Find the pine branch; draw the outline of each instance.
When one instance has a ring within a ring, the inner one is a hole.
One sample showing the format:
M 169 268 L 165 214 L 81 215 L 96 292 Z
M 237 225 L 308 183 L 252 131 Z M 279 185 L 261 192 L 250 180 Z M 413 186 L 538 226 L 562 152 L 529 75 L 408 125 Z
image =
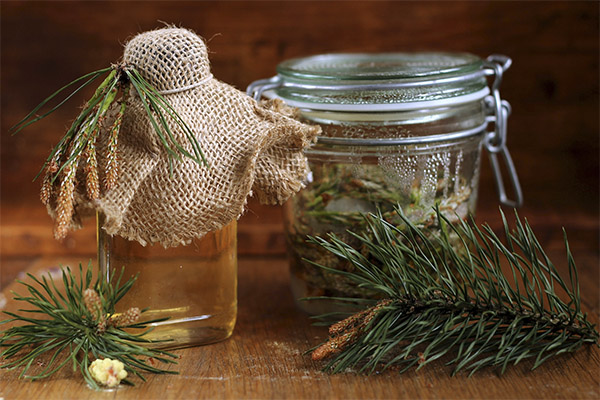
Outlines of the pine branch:
M 361 372 L 372 373 L 379 369 L 394 368 L 403 372 L 413 367 L 419 368 L 446 355 L 446 364 L 453 366 L 453 375 L 462 370 L 473 372 L 485 367 L 495 367 L 503 374 L 507 367 L 533 357 L 533 370 L 550 357 L 575 351 L 585 344 L 598 344 L 599 333 L 581 311 L 577 270 L 565 236 L 565 240 L 570 280 L 565 281 L 543 250 L 527 221 L 523 222 L 516 215 L 516 229 L 511 231 L 503 213 L 502 217 L 506 239 L 504 244 L 489 226 L 477 227 L 473 220 L 452 223 L 436 208 L 438 235 L 427 235 L 408 220 L 399 207 L 395 209 L 404 222 L 400 227 L 390 224 L 380 215 L 365 216 L 369 232 L 363 234 L 349 233 L 368 249 L 368 254 L 360 253 L 333 234 L 326 238 L 312 237 L 308 239 L 352 264 L 354 271 L 328 270 L 349 278 L 361 287 L 377 293 L 382 300 L 370 300 L 371 307 L 331 326 L 329 340 L 314 350 L 312 354 L 314 360 L 330 359 L 324 370 L 335 373 L 354 367 Z M 510 268 L 508 276 L 502 271 L 502 262 Z M 564 302 L 558 293 L 569 299 Z
M 9 361 L 0 367 L 11 369 L 22 368 L 21 376 L 36 381 L 50 376 L 71 362 L 75 371 L 78 367 L 86 382 L 93 388 L 99 389 L 89 370 L 90 358 L 108 358 L 122 361 L 127 371 L 143 379 L 142 371 L 163 374 L 177 374 L 177 372 L 162 369 L 152 366 L 153 360 L 174 364 L 176 356 L 164 351 L 145 347 L 144 344 L 155 343 L 142 337 L 150 331 L 149 325 L 166 319 L 139 321 L 140 309 L 132 308 L 119 315 L 115 315 L 115 305 L 132 286 L 137 277 L 131 278 L 120 287 L 123 270 L 115 285 L 109 280 L 97 278 L 92 285 L 92 271 L 90 262 L 84 275 L 81 263 L 79 267 L 80 279 L 76 280 L 68 267 L 62 269 L 62 279 L 65 291 L 59 291 L 52 277 L 39 279 L 28 273 L 34 284 L 18 281 L 28 289 L 29 296 L 15 296 L 15 300 L 24 302 L 33 308 L 18 310 L 22 313 L 43 315 L 40 319 L 10 312 L 3 312 L 11 318 L 0 322 L 2 324 L 13 322 L 23 323 L 0 332 L 0 348 L 7 348 L 0 353 L 0 358 Z M 45 354 L 49 355 L 47 366 L 33 375 L 27 375 L 35 360 Z M 130 329 L 141 329 L 139 333 L 132 333 Z M 129 380 L 124 383 L 132 384 Z
M 196 135 L 168 101 L 137 72 L 133 66 L 121 64 L 96 71 L 76 79 L 58 90 L 37 106 L 11 129 L 14 134 L 51 114 L 77 93 L 103 75 L 108 74 L 97 88 L 91 99 L 87 101 L 79 115 L 64 136 L 54 148 L 34 180 L 44 171 L 46 171 L 39 198 L 47 205 L 55 192 L 54 183 L 57 179 L 61 182 L 58 191 L 57 218 L 55 226 L 55 237 L 60 240 L 65 237 L 71 225 L 76 174 L 82 159 L 86 163 L 85 170 L 87 196 L 91 202 L 100 197 L 95 146 L 98 135 L 104 132 L 100 126 L 111 106 L 115 101 L 120 104 L 117 117 L 108 133 L 108 150 L 105 175 L 105 191 L 110 190 L 117 182 L 118 166 L 118 137 L 131 85 L 137 93 L 141 101 L 154 129 L 167 153 L 171 172 L 174 159 L 181 160 L 181 156 L 189 158 L 201 165 L 209 166 Z M 81 81 L 80 85 L 55 106 L 38 117 L 37 112 Z M 181 129 L 192 150 L 190 153 L 173 135 L 173 124 Z M 167 117 L 171 118 L 172 122 L 167 121 Z

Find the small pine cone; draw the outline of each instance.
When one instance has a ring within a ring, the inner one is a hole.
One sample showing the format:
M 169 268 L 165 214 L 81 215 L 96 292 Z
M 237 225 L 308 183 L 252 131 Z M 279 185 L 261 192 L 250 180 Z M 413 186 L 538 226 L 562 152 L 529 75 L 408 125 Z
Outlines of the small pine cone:
M 141 314 L 140 308 L 135 307 L 131 307 L 126 312 L 119 315 L 115 317 L 111 318 L 110 323 L 113 326 L 118 327 L 122 327 L 130 325 L 135 323 L 140 318 Z
M 84 298 L 84 303 L 87 309 L 90 313 L 94 319 L 94 321 L 100 320 L 103 314 L 101 300 L 98 294 L 94 289 L 89 288 L 84 291 L 83 300 Z

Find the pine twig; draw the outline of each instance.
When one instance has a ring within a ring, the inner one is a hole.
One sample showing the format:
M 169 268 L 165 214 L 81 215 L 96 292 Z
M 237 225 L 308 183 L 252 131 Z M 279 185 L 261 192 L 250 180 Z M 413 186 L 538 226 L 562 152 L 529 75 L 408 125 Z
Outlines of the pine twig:
M 374 306 L 332 326 L 329 340 L 312 352 L 315 360 L 330 359 L 324 370 L 335 373 L 356 367 L 361 371 L 371 373 L 379 369 L 398 368 L 401 373 L 413 367 L 420 368 L 447 355 L 454 354 L 446 365 L 454 365 L 453 375 L 462 370 L 473 372 L 485 367 L 495 367 L 501 372 L 525 359 L 534 358 L 533 370 L 549 358 L 567 352 L 573 352 L 585 344 L 598 344 L 599 333 L 581 310 L 576 266 L 565 236 L 570 281 L 565 281 L 543 250 L 528 222 L 523 223 L 516 215 L 516 228 L 512 233 L 502 213 L 506 242 L 501 241 L 489 226 L 477 227 L 473 220 L 453 223 L 436 208 L 439 236 L 428 237 L 396 208 L 403 222 L 401 228 L 390 224 L 380 215 L 364 216 L 370 231 L 361 235 L 350 232 L 369 253 L 360 253 L 333 234 L 326 238 L 309 238 L 310 242 L 317 244 L 353 265 L 354 271 L 328 270 L 344 276 L 385 299 L 371 301 Z M 505 275 L 501 268 L 502 260 L 510 266 L 510 275 Z M 561 291 L 569 300 L 564 302 L 557 291 Z M 461 249 L 456 247 L 457 242 L 463 244 Z
M 130 279 L 119 287 L 123 271 L 114 286 L 110 280 L 98 279 L 92 284 L 91 262 L 84 273 L 81 263 L 79 267 L 80 279 L 77 281 L 68 267 L 62 269 L 62 280 L 64 284 L 64 291 L 59 291 L 52 277 L 39 279 L 28 273 L 34 284 L 18 281 L 28 289 L 29 296 L 16 296 L 15 300 L 27 303 L 32 309 L 20 311 L 44 315 L 40 319 L 9 312 L 3 312 L 11 318 L 0 323 L 18 322 L 23 323 L 0 332 L 0 348 L 6 348 L 0 354 L 0 358 L 7 360 L 0 368 L 17 369 L 22 368 L 21 377 L 33 380 L 39 380 L 50 376 L 71 362 L 74 370 L 78 368 L 86 381 L 92 388 L 99 389 L 89 370 L 90 358 L 107 358 L 119 360 L 124 364 L 127 371 L 143 379 L 142 372 L 165 374 L 176 374 L 178 372 L 156 368 L 153 359 L 169 364 L 176 364 L 173 354 L 160 350 L 144 347 L 143 344 L 156 342 L 145 339 L 144 335 L 150 331 L 149 324 L 166 320 L 161 319 L 138 322 L 141 313 L 138 308 L 132 308 L 119 315 L 115 315 L 115 305 L 131 288 L 137 277 Z M 51 355 L 46 367 L 32 375 L 28 374 L 35 360 L 45 354 Z M 131 333 L 129 329 L 141 329 L 141 333 Z M 122 382 L 132 384 L 129 380 Z M 64 354 L 61 361 L 60 354 Z

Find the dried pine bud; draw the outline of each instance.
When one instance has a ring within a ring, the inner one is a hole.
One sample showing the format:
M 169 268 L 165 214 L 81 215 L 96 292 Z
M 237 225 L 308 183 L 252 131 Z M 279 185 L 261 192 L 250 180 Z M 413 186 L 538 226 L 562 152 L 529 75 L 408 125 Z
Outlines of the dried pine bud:
M 355 341 L 377 314 L 386 306 L 392 303 L 392 300 L 386 299 L 381 301 L 372 307 L 357 313 L 349 317 L 330 326 L 329 332 L 332 337 L 324 344 L 313 351 L 312 358 L 315 361 L 321 360 L 330 356 L 340 351 L 347 346 Z
M 329 331 L 329 335 L 338 335 L 344 331 L 357 326 L 361 328 L 367 326 L 370 322 L 377 314 L 384 307 L 392 303 L 392 300 L 386 299 L 387 300 L 382 300 L 372 307 L 357 313 L 330 326 Z
M 97 322 L 97 333 L 102 334 L 106 331 L 107 323 L 101 300 L 98 294 L 94 289 L 89 288 L 84 291 L 83 299 L 85 306 L 92 316 L 94 321 Z

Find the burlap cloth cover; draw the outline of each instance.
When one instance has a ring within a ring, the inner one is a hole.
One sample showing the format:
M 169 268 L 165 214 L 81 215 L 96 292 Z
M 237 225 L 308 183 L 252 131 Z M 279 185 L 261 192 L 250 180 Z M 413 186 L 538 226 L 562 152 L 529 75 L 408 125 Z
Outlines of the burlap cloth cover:
M 78 189 L 76 212 L 80 215 L 92 209 L 102 211 L 105 216 L 104 228 L 107 233 L 145 244 L 159 243 L 166 247 L 187 244 L 194 239 L 221 228 L 242 214 L 249 194 L 256 194 L 262 203 L 271 204 L 282 203 L 299 190 L 308 171 L 303 149 L 311 143 L 319 132 L 319 128 L 302 124 L 280 112 L 271 104 L 261 105 L 242 92 L 212 77 L 206 46 L 200 37 L 187 29 L 165 28 L 137 35 L 126 44 L 123 62 L 135 67 L 145 79 L 157 89 L 189 125 L 198 138 L 209 165 L 208 169 L 187 158 L 174 161 L 172 175 L 169 170 L 168 156 L 160 142 L 138 96 L 132 88 L 120 133 L 118 147 L 120 176 L 116 185 L 93 204 L 85 200 L 83 183 Z M 104 170 L 106 160 L 100 156 L 105 153 L 107 135 L 100 135 L 98 150 L 100 171 Z M 175 136 L 191 153 L 191 146 L 175 123 L 169 121 Z

